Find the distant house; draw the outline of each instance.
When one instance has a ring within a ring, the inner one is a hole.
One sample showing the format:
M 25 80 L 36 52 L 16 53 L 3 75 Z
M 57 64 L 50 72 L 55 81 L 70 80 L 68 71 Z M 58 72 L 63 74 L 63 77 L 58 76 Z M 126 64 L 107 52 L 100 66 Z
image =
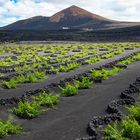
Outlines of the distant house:
M 86 31 L 93 31 L 93 29 L 91 28 L 84 28 L 81 30 Z
M 69 30 L 71 28 L 69 27 L 62 27 L 63 30 Z

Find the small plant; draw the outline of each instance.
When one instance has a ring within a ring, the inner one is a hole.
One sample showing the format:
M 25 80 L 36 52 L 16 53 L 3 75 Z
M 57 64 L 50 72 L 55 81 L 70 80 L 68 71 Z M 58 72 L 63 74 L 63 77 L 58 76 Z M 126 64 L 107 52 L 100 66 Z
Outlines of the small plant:
M 67 64 L 66 69 L 67 72 L 75 69 L 80 67 L 80 64 L 76 62 L 72 62 L 72 63 Z
M 59 68 L 59 72 L 65 72 L 66 70 L 65 66 L 62 66 L 62 64 Z
M 41 79 L 45 76 L 45 72 L 44 71 L 40 72 L 39 71 L 35 71 L 33 74 L 37 79 Z
M 13 116 L 9 116 L 8 121 L 4 122 L 5 121 L 0 120 L 0 136 L 1 138 L 6 137 L 13 134 L 21 134 L 22 133 L 22 129 L 19 125 L 13 124 Z
M 39 80 L 37 78 L 34 74 L 31 74 L 27 75 L 27 76 L 25 80 L 25 83 L 35 83 Z
M 15 79 L 17 83 L 25 83 L 26 79 L 26 77 L 25 76 L 21 74 L 22 75 L 20 75 L 16 78 Z
M 131 57 L 121 61 L 120 63 L 119 61 L 119 64 L 128 65 L 132 63 L 140 60 L 140 53 L 139 53 L 135 54 L 135 55 Z
M 75 86 L 73 86 L 68 83 L 65 88 L 60 87 L 62 90 L 62 95 L 69 96 L 73 96 L 78 94 L 78 88 Z
M 102 72 L 107 74 L 107 76 L 113 76 L 122 71 L 120 68 L 114 67 L 110 70 L 103 70 Z
M 51 67 L 50 72 L 58 73 L 60 71 L 54 67 Z
M 95 78 L 101 78 L 103 80 L 107 80 L 109 76 L 112 76 L 122 71 L 120 70 L 122 69 L 115 67 L 111 68 L 113 69 L 108 70 L 104 69 L 100 70 L 92 70 L 92 76 Z
M 127 138 L 131 139 L 138 140 L 140 139 L 140 126 L 136 120 L 127 119 L 127 120 L 122 121 L 122 135 Z
M 132 63 L 133 63 L 133 59 L 129 58 L 125 60 L 124 60 L 118 63 L 124 65 L 128 65 Z
M 106 59 L 114 57 L 115 55 L 124 54 L 125 52 L 123 49 L 121 50 L 116 50 L 116 51 L 105 54 L 100 58 L 105 59 Z
M 89 59 L 84 61 L 90 64 L 96 63 L 97 62 L 101 60 L 102 59 L 98 56 L 94 57 L 96 56 L 92 57 Z
M 31 119 L 37 117 L 41 111 L 39 109 L 40 106 L 37 102 L 29 103 L 29 101 L 25 101 L 25 102 L 20 101 L 17 108 L 16 107 L 12 109 L 12 112 L 16 115 L 21 118 L 27 119 Z
M 78 89 L 88 89 L 93 82 L 92 83 L 88 77 L 84 77 L 83 76 L 82 81 L 79 81 L 75 80 L 75 85 L 76 85 Z
M 101 70 L 92 70 L 92 76 L 95 78 L 101 78 L 103 80 L 107 80 L 108 78 L 107 74 Z
M 24 64 L 26 65 L 24 65 L 21 67 L 15 67 L 14 70 L 18 72 L 21 71 L 30 71 L 31 70 L 31 66 Z
M 104 130 L 105 134 L 105 135 L 104 139 L 107 140 L 132 140 L 130 139 L 135 140 L 139 140 L 140 138 L 140 126 L 137 121 L 128 117 L 126 117 L 126 119 L 121 122 L 120 127 L 116 121 L 111 127 L 111 125 L 107 125 L 109 126 Z
M 18 87 L 17 86 L 17 84 L 30 83 L 36 83 L 37 82 L 45 76 L 45 72 L 41 72 L 35 71 L 34 73 L 30 73 L 27 75 L 26 76 L 22 75 L 22 74 L 16 77 L 10 79 L 10 81 L 3 81 L 2 85 L 6 88 L 9 89 Z
M 125 52 L 125 50 L 123 49 L 121 49 L 114 52 L 115 55 L 121 54 L 124 54 Z
M 114 53 L 109 53 L 107 54 L 106 54 L 101 57 L 102 59 L 106 59 L 114 57 Z
M 11 81 L 3 81 L 2 84 L 5 88 L 10 89 L 18 87 L 17 86 L 17 82 L 13 79 L 9 80 Z
M 17 83 L 21 84 L 19 83 L 34 83 L 38 81 L 34 74 L 28 74 L 27 76 L 21 75 L 14 79 L 18 82 Z
M 135 119 L 139 124 L 140 126 L 140 106 L 133 106 L 129 108 L 128 109 L 130 113 L 129 117 L 132 119 Z
M 71 62 L 73 63 L 70 63 L 65 66 L 63 66 L 61 65 L 58 70 L 60 71 L 58 72 L 68 72 L 75 69 L 80 67 L 80 64 L 76 62 Z
M 129 139 L 122 137 L 122 134 L 120 130 L 118 130 L 118 123 L 116 122 L 111 126 L 112 125 L 108 125 L 106 129 L 104 130 L 105 134 L 104 140 L 129 140 Z
M 57 95 L 48 94 L 44 92 L 44 93 L 39 94 L 38 96 L 34 96 L 33 98 L 38 104 L 42 106 L 47 105 L 49 107 L 53 107 L 53 106 L 58 104 L 60 96 L 60 95 L 57 94 Z

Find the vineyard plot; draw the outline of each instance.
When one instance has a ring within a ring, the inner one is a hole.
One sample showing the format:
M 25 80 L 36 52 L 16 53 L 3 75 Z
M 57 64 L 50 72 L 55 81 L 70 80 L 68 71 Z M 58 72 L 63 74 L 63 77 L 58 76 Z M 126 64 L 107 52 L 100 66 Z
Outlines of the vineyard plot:
M 3 133 L 2 138 L 10 140 L 23 140 L 25 139 L 30 140 L 34 139 L 35 140 L 71 140 L 78 139 L 82 140 L 82 136 L 89 140 L 91 135 L 93 138 L 97 135 L 93 135 L 92 131 L 88 129 L 90 120 L 95 116 L 100 117 L 107 115 L 106 109 L 111 101 L 119 99 L 121 92 L 125 90 L 129 84 L 133 82 L 140 74 L 139 68 L 140 68 L 140 43 L 108 43 L 102 44 L 81 43 L 77 44 L 59 44 L 53 45 L 49 44 L 37 45 L 19 45 L 15 44 L 9 45 L 0 45 L 0 82 L 1 80 L 0 89 L 0 109 L 1 107 L 0 117 L 5 124 L 11 114 L 13 119 L 10 125 L 14 130 L 7 131 L 7 134 Z M 97 129 L 98 140 L 100 137 L 101 130 L 99 126 Z M 139 95 L 133 97 L 136 101 Z M 104 127 L 102 123 L 100 127 Z M 18 127 L 14 129 L 14 125 Z

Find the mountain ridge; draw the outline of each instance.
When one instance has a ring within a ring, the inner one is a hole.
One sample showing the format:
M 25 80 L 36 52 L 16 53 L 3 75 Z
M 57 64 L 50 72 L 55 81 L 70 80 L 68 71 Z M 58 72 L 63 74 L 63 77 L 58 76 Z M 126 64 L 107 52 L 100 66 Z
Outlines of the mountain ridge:
M 122 22 L 109 19 L 92 13 L 86 10 L 74 5 L 60 11 L 57 13 L 49 17 L 43 16 L 37 16 L 15 22 L 6 26 L 0 28 L 0 30 L 60 30 L 65 28 L 63 27 L 67 27 L 64 29 L 82 29 L 80 30 L 86 29 L 101 30 L 99 29 L 111 28 L 111 26 L 114 28 L 118 28 L 130 26 L 140 25 L 140 23 L 134 22 Z

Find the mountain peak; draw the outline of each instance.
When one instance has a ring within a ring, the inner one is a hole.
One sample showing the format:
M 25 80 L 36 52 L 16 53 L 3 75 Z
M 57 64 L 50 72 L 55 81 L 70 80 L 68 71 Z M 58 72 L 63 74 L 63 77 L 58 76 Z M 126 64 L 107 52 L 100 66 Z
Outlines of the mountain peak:
M 65 9 L 74 9 L 78 10 L 79 9 L 83 9 L 75 5 L 73 5 Z
M 64 20 L 69 20 L 67 19 L 72 20 L 74 17 L 74 20 L 77 16 L 77 20 L 80 19 L 86 18 L 86 19 L 90 20 L 94 19 L 101 20 L 109 20 L 105 18 L 92 13 L 86 10 L 75 5 L 73 5 L 57 13 L 50 17 L 50 21 L 52 22 L 56 22 L 56 23 L 60 22 Z
M 76 7 L 81 8 L 75 5 L 71 5 L 70 7 Z
M 63 29 L 63 27 L 67 27 L 71 29 L 74 28 L 82 28 L 84 27 L 89 28 L 94 27 L 101 24 L 110 22 L 111 21 L 105 18 L 92 13 L 86 10 L 75 5 L 73 5 L 57 13 L 50 17 L 46 17 L 40 16 L 34 17 L 24 20 L 18 21 L 14 23 L 4 27 L 1 29 L 26 29 L 31 29 L 40 30 L 38 29 L 54 30 Z
M 85 13 L 89 13 L 87 14 L 91 13 L 87 11 L 86 10 L 74 5 L 71 6 L 61 11 L 62 12 L 74 14 L 78 13 L 77 14 L 77 15 L 81 15 Z
M 80 17 L 78 18 L 85 17 L 92 18 L 93 16 L 93 14 L 77 6 L 73 5 L 57 13 L 50 17 L 50 21 L 53 22 L 59 22 L 64 19 L 69 19 L 73 17 Z

